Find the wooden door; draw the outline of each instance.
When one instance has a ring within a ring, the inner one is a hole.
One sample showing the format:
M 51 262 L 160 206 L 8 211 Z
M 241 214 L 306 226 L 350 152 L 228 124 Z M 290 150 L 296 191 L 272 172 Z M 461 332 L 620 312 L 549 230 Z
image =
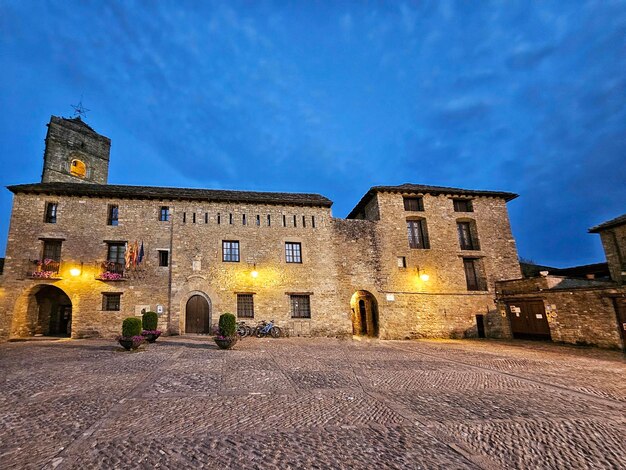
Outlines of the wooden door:
M 549 326 L 543 302 L 542 300 L 530 301 L 527 300 L 523 301 L 519 300 L 506 303 L 511 326 L 513 337 L 517 339 L 551 339 Z
M 614 298 L 618 325 L 621 335 L 624 351 L 626 351 L 626 298 Z
M 199 295 L 193 295 L 188 301 L 186 307 L 186 316 L 185 333 L 205 334 L 210 333 L 210 312 L 209 305 L 206 299 Z

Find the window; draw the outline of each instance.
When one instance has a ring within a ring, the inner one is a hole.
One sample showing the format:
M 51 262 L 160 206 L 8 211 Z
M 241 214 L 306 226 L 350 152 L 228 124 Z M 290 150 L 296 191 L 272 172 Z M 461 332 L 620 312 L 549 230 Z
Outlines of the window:
M 48 259 L 52 260 L 56 262 L 61 262 L 61 254 L 62 240 L 44 240 L 43 251 L 43 260 Z
M 312 223 L 312 228 L 316 228 L 315 216 L 313 216 L 311 217 Z
M 102 310 L 107 311 L 119 311 L 121 302 L 121 293 L 103 293 Z
M 45 217 L 44 219 L 45 223 L 56 223 L 57 219 L 57 203 L 55 202 L 47 202 L 46 205 L 45 213 Z
M 242 216 L 242 225 L 244 225 L 245 227 L 246 223 L 246 216 L 244 213 Z
M 306 219 L 304 215 L 302 217 L 302 225 L 305 229 L 306 227 Z
M 288 263 L 302 263 L 301 250 L 301 244 L 297 242 L 285 242 L 285 261 Z
M 406 261 L 406 257 L 402 256 L 398 256 L 400 257 L 397 257 L 397 266 L 400 268 L 406 268 L 407 266 Z
M 283 227 L 286 227 L 287 226 L 286 219 L 286 215 L 283 215 L 282 218 Z
M 229 224 L 231 224 L 232 226 L 233 222 L 233 215 L 231 212 L 229 215 Z
M 404 210 L 407 211 L 424 211 L 423 201 L 423 197 L 405 197 L 404 200 Z
M 167 206 L 161 206 L 160 208 L 159 217 L 159 221 L 168 221 L 169 219 L 169 207 Z
M 297 216 L 295 215 L 293 215 L 293 224 L 294 228 L 297 227 Z
M 221 214 L 219 213 L 217 213 L 217 223 L 218 225 L 221 224 Z
M 237 294 L 237 316 L 240 318 L 254 318 L 254 313 L 253 294 Z
M 460 248 L 463 250 L 479 250 L 478 238 L 477 240 L 475 225 L 469 221 L 458 221 L 457 224 L 458 233 Z
M 310 295 L 290 295 L 291 309 L 291 314 L 292 318 L 311 318 L 310 301 Z
M 107 260 L 108 262 L 107 271 L 114 273 L 122 274 L 126 266 L 126 262 L 124 256 L 126 253 L 126 243 L 118 242 L 111 242 L 107 244 Z
M 256 217 L 256 225 L 259 226 L 261 225 L 260 219 L 260 215 L 257 214 Z
M 472 291 L 487 290 L 484 282 L 480 275 L 479 259 L 473 258 L 463 258 L 463 262 L 467 286 L 467 290 Z
M 407 225 L 409 245 L 410 248 L 421 249 L 426 249 L 430 248 L 429 243 L 426 223 L 426 219 L 418 219 L 416 220 L 407 220 Z
M 183 212 L 183 223 L 186 223 L 186 212 Z
M 209 216 L 208 212 L 205 212 L 205 218 L 204 216 L 205 222 L 205 224 L 208 224 L 209 222 Z
M 195 211 L 192 215 L 192 223 L 194 223 L 195 225 L 196 221 L 196 214 Z
M 468 199 L 453 199 L 453 203 L 454 211 L 457 212 L 473 212 L 473 209 L 472 200 Z
M 159 266 L 164 267 L 170 266 L 169 265 L 169 251 L 165 250 L 158 250 Z
M 269 213 L 267 216 L 267 225 L 268 227 L 271 226 L 271 216 Z
M 226 262 L 239 262 L 240 258 L 239 245 L 239 241 L 222 241 L 223 261 Z
M 107 225 L 116 226 L 118 225 L 118 219 L 119 209 L 117 205 L 108 205 Z

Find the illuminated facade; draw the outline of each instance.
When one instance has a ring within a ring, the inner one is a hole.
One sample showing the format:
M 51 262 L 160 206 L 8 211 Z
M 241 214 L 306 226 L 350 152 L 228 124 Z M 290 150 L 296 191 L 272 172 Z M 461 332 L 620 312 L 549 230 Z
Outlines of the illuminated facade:
M 512 193 L 468 190 L 409 184 L 371 188 L 346 219 L 332 217 L 330 200 L 318 194 L 276 193 L 107 185 L 110 142 L 79 119 L 52 118 L 49 125 L 41 183 L 11 186 L 14 197 L 4 272 L 0 287 L 0 339 L 37 335 L 108 336 L 118 335 L 123 318 L 149 310 L 158 311 L 160 328 L 170 334 L 209 333 L 221 313 L 229 311 L 248 321 L 273 319 L 293 335 L 365 335 L 388 338 L 487 336 L 509 337 L 508 325 L 494 307 L 494 282 L 521 276 L 505 203 L 515 197 Z

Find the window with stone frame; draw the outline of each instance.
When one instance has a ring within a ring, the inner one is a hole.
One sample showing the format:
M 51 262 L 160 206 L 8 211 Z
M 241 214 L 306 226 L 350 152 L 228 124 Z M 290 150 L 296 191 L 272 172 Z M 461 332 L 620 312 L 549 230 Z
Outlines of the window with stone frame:
M 44 219 L 45 223 L 51 223 L 53 224 L 57 222 L 57 214 L 58 204 L 55 202 L 47 202 L 45 208 L 45 212 Z
M 468 220 L 457 220 L 457 229 L 459 241 L 460 248 L 463 250 L 480 250 L 477 230 L 475 221 L 467 219 Z
M 120 311 L 121 307 L 121 293 L 102 293 L 102 310 L 107 311 Z
M 170 211 L 168 206 L 161 206 L 159 212 L 159 221 L 168 221 L 169 219 L 169 211 Z
M 404 207 L 404 211 L 424 211 L 423 199 L 420 195 L 420 197 L 403 197 Z
M 310 299 L 310 295 L 306 294 L 290 294 L 291 312 L 291 318 L 311 318 Z
M 43 255 L 42 259 L 49 259 L 55 262 L 60 262 L 61 258 L 62 240 L 47 239 L 43 241 Z
M 483 291 L 487 290 L 485 278 L 483 276 L 481 263 L 479 258 L 463 258 L 463 264 L 466 281 L 466 286 L 468 291 Z
M 285 242 L 285 261 L 288 263 L 302 263 L 301 247 L 301 243 L 297 242 Z
M 168 267 L 169 265 L 169 251 L 167 250 L 158 250 L 158 254 L 159 266 L 162 267 Z
M 455 212 L 473 212 L 473 207 L 472 200 L 470 199 L 453 199 L 453 207 Z
M 240 262 L 240 252 L 239 241 L 231 240 L 223 240 L 222 243 L 222 258 L 223 262 Z
M 237 317 L 242 318 L 254 318 L 254 305 L 253 294 L 237 294 Z
M 420 218 L 422 219 L 407 219 L 407 228 L 409 247 L 413 249 L 429 249 L 430 247 L 426 219 Z
M 107 225 L 116 226 L 118 225 L 119 221 L 118 222 L 119 210 L 119 205 L 109 204 L 107 210 Z

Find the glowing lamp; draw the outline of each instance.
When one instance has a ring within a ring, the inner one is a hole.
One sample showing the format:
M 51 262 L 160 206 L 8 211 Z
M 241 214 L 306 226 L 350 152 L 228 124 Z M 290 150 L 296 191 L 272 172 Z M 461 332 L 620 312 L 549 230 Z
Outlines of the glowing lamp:
M 420 279 L 425 282 L 429 280 L 429 275 L 424 273 L 420 275 Z
M 253 278 L 257 278 L 258 276 L 258 272 L 255 270 L 254 269 L 251 273 L 251 275 Z
M 75 267 L 74 267 L 70 269 L 70 274 L 75 277 L 79 275 L 80 275 L 81 271 L 79 268 Z

